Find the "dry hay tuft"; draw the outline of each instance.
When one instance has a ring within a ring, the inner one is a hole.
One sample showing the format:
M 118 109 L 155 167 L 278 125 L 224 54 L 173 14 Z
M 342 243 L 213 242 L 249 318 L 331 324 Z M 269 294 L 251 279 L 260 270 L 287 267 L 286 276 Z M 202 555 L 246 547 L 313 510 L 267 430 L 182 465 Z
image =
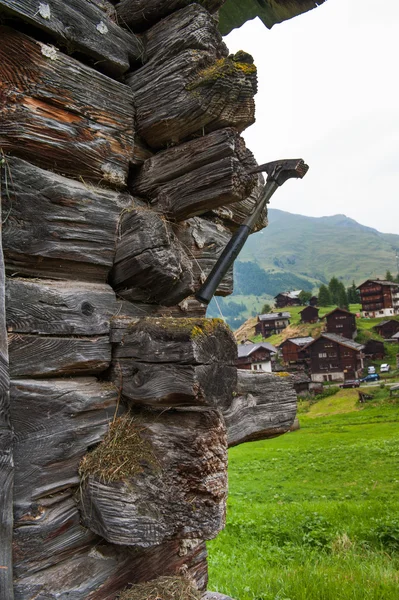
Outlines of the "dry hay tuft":
M 200 600 L 200 594 L 191 581 L 182 577 L 161 577 L 152 581 L 136 585 L 124 591 L 118 596 L 118 600 Z
M 79 473 L 83 482 L 91 476 L 103 483 L 119 482 L 128 480 L 144 470 L 145 466 L 153 468 L 158 468 L 158 462 L 150 442 L 145 436 L 146 428 L 127 413 L 117 418 L 111 423 L 108 431 L 103 440 L 95 449 L 84 456 L 80 464 Z

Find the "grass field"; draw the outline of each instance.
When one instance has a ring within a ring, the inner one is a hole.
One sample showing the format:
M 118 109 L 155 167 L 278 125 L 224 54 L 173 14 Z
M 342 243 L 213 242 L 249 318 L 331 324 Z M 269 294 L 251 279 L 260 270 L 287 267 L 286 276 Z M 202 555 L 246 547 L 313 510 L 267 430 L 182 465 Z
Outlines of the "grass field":
M 226 593 L 237 600 L 399 600 L 399 405 L 390 400 L 382 389 L 370 405 L 358 405 L 356 390 L 342 390 L 339 394 L 308 405 L 302 403 L 300 415 L 301 429 L 272 440 L 247 444 L 231 449 L 229 455 L 229 491 L 227 527 L 208 547 L 210 555 L 210 589 Z

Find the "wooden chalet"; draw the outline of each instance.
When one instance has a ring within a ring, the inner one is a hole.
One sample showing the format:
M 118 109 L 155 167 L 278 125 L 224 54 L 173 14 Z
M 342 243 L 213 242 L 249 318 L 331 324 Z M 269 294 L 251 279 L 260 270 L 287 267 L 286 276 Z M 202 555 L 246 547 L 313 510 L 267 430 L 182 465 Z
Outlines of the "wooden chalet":
M 357 287 L 360 294 L 360 300 L 362 307 L 362 316 L 371 318 L 388 317 L 399 313 L 399 284 L 384 280 L 376 279 L 374 280 L 367 280 Z
M 312 306 L 317 306 L 318 302 L 318 297 L 316 296 L 312 296 L 309 301 L 309 305 Z
M 272 344 L 264 343 L 251 344 L 245 343 L 238 344 L 238 357 L 236 363 L 237 368 L 255 371 L 272 372 L 272 359 L 277 353 L 277 349 Z
M 379 360 L 384 358 L 385 354 L 385 349 L 384 344 L 381 340 L 370 339 L 365 343 L 363 352 L 366 359 L 375 360 Z
M 390 338 L 399 331 L 399 321 L 394 319 L 385 320 L 381 321 L 376 325 L 373 328 L 379 335 L 385 339 L 389 339 Z
M 289 338 L 287 339 L 279 345 L 279 350 L 281 351 L 283 358 L 283 362 L 287 365 L 299 364 L 300 363 L 304 364 L 309 356 L 308 349 L 303 349 L 309 345 L 313 340 L 313 338 L 309 336 L 310 337 L 305 337 Z
M 316 308 L 318 307 L 312 305 L 308 305 L 298 313 L 301 315 L 301 322 L 304 323 L 315 323 L 319 321 L 319 308 Z
M 300 306 L 301 302 L 299 296 L 302 290 L 292 291 L 284 292 L 277 294 L 274 299 L 276 308 L 283 308 L 289 306 Z
M 205 319 L 205 308 L 193 298 L 234 231 L 252 211 L 262 191 L 261 178 L 249 171 L 257 164 L 241 134 L 255 119 L 256 69 L 251 56 L 242 51 L 230 55 L 219 29 L 218 16 L 224 33 L 259 14 L 268 27 L 315 7 L 321 1 L 291 0 L 287 6 L 273 0 L 200 0 L 199 4 L 186 0 L 0 0 L 0 193 L 2 220 L 0 261 L 0 600 L 114 600 L 137 585 L 167 575 L 186 576 L 207 600 L 207 542 L 225 526 L 228 446 L 254 439 L 264 439 L 289 431 L 296 415 L 296 394 L 290 379 L 236 369 L 237 341 L 221 321 Z M 221 296 L 232 292 L 231 274 L 216 291 Z M 104 471 L 103 455 L 113 457 L 109 472 Z M 254 228 L 266 227 L 266 210 Z
M 321 318 L 326 320 L 326 332 L 341 335 L 346 338 L 355 338 L 357 334 L 356 317 L 353 313 L 341 308 L 335 308 L 335 309 Z
M 335 381 L 343 381 L 347 379 L 354 379 L 361 376 L 363 365 L 363 345 L 357 343 L 352 340 L 333 333 L 322 333 L 320 336 L 311 342 L 305 347 L 309 354 L 309 362 L 312 382 Z
M 255 327 L 256 334 L 261 334 L 264 339 L 274 334 L 280 333 L 289 325 L 291 316 L 289 312 L 279 312 L 277 313 L 269 313 L 258 315 L 258 321 Z

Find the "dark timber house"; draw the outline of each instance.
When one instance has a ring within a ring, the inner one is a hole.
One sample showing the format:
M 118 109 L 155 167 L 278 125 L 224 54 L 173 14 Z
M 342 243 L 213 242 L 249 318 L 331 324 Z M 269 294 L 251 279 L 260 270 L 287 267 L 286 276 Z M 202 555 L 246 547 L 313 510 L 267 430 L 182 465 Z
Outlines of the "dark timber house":
M 385 355 L 385 350 L 384 343 L 381 341 L 373 339 L 370 339 L 365 343 L 363 352 L 366 359 L 375 360 L 383 359 Z
M 312 381 L 316 382 L 331 381 L 343 381 L 347 379 L 353 379 L 360 376 L 363 368 L 363 345 L 357 343 L 350 339 L 346 339 L 339 335 L 331 333 L 322 333 L 320 337 L 311 342 L 305 348 L 309 353 L 310 368 Z
M 0 600 L 73 600 L 115 600 L 124 589 L 166 575 L 187 574 L 206 600 L 207 566 L 205 542 L 224 528 L 227 491 L 227 446 L 289 431 L 296 413 L 296 394 L 288 379 L 236 370 L 237 346 L 229 330 L 220 321 L 205 319 L 205 308 L 192 297 L 229 238 L 253 208 L 261 191 L 260 178 L 247 172 L 256 164 L 240 133 L 255 120 L 256 67 L 245 51 L 230 56 L 218 29 L 218 12 L 224 33 L 259 14 L 268 27 L 315 7 L 319 2 L 304 0 L 278 1 L 190 0 L 0 0 L 0 163 L 2 227 L 0 255 Z M 217 294 L 232 293 L 231 274 L 221 284 Z M 105 469 L 102 458 L 112 448 L 110 465 Z M 265 213 L 256 225 L 258 230 L 266 225 Z
M 385 339 L 391 338 L 395 334 L 399 331 L 399 321 L 394 319 L 385 320 L 380 322 L 372 328 L 379 334 L 379 335 Z
M 280 333 L 289 325 L 291 316 L 289 312 L 279 312 L 277 313 L 266 313 L 258 316 L 258 321 L 255 327 L 256 334 L 261 334 L 264 339 L 274 334 Z
M 277 353 L 277 349 L 272 344 L 264 343 L 252 344 L 242 343 L 237 346 L 238 352 L 238 357 L 236 363 L 237 368 L 255 371 L 272 372 L 272 359 Z
M 283 308 L 289 306 L 300 306 L 301 302 L 299 296 L 302 290 L 291 291 L 285 292 L 280 293 L 275 296 L 275 308 Z
M 319 309 L 314 306 L 310 305 L 302 309 L 299 314 L 301 315 L 301 322 L 304 323 L 317 323 L 319 320 Z
M 355 338 L 357 334 L 356 317 L 353 313 L 341 308 L 337 308 L 322 317 L 326 322 L 326 332 L 341 335 L 346 338 Z
M 309 351 L 308 353 L 307 347 L 313 340 L 313 338 L 309 336 L 310 337 L 305 337 L 289 338 L 287 339 L 279 345 L 283 358 L 284 363 L 287 365 L 296 365 L 300 363 L 305 364 L 309 356 Z M 305 346 L 307 348 L 304 350 Z
M 399 313 L 399 284 L 384 280 L 377 279 L 366 281 L 356 288 L 359 290 L 363 316 L 372 318 L 381 317 L 389 317 Z

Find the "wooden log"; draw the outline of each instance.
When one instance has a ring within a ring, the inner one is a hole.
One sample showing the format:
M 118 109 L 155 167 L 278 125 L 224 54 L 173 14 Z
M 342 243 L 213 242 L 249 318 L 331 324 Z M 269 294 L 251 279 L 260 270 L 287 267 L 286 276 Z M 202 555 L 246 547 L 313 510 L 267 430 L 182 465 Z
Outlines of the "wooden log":
M 103 473 L 103 462 L 99 463 L 100 457 L 95 455 L 90 464 L 83 470 L 82 489 L 82 510 L 83 520 L 87 527 L 111 543 L 139 547 L 149 547 L 170 539 L 190 538 L 209 539 L 215 536 L 224 525 L 227 488 L 227 457 L 225 432 L 223 420 L 219 412 L 214 410 L 199 411 L 144 411 L 136 415 L 123 435 L 130 440 L 137 436 L 135 443 L 123 444 L 123 437 L 116 428 L 115 435 L 122 445 L 122 455 L 130 468 L 133 460 L 138 468 L 131 474 L 124 476 L 122 468 L 119 472 L 114 468 L 115 476 L 109 481 Z M 114 452 L 116 438 L 112 436 L 96 452 Z M 136 456 L 140 447 L 140 463 Z
M 262 175 L 258 175 L 257 182 L 250 195 L 246 198 L 244 200 L 220 207 L 212 210 L 212 216 L 216 217 L 221 220 L 224 225 L 229 228 L 231 232 L 235 232 L 237 229 L 253 211 L 260 200 L 262 194 L 264 183 L 264 179 Z M 254 233 L 268 226 L 267 211 L 267 206 L 266 204 L 253 230 Z
M 192 2 L 189 0 L 121 0 L 116 7 L 119 23 L 132 27 L 136 31 L 144 30 L 173 12 L 184 7 Z M 206 8 L 209 12 L 213 13 L 218 10 L 225 0 L 199 0 L 196 2 Z
M 15 447 L 15 511 L 18 522 L 29 522 L 29 513 L 33 517 L 40 499 L 56 494 L 79 484 L 78 469 L 79 462 L 89 447 L 100 442 L 108 428 L 109 421 L 114 417 L 119 393 L 111 383 L 98 383 L 94 378 L 76 378 L 70 379 L 36 380 L 13 380 L 11 387 L 11 414 L 16 436 Z
M 187 297 L 193 294 L 194 289 L 193 268 L 192 264 L 173 232 L 170 225 L 159 215 L 136 202 L 135 207 L 122 215 L 120 225 L 120 237 L 117 242 L 114 263 L 110 278 L 111 283 L 121 297 L 131 301 L 141 301 L 147 303 L 161 303 L 167 306 L 177 304 Z
M 125 186 L 130 159 L 133 154 L 134 142 L 134 113 L 133 96 L 128 87 L 109 78 L 63 54 L 53 47 L 36 41 L 19 32 L 6 27 L 1 27 L 0 68 L 0 146 L 5 153 L 10 152 L 62 174 L 117 186 Z
M 57 279 L 75 279 L 104 282 L 113 264 L 120 215 L 130 204 L 132 200 L 130 196 L 98 188 L 91 188 L 82 183 L 71 180 L 41 169 L 19 159 L 7 157 L 3 173 L 1 188 L 3 204 L 6 216 L 3 231 L 3 242 L 7 271 L 11 274 L 19 274 L 37 277 L 49 277 Z
M 234 446 L 244 442 L 275 437 L 289 431 L 294 421 L 296 414 L 296 405 L 297 397 L 290 377 L 280 377 L 272 373 L 254 373 L 243 370 L 238 370 L 237 394 L 233 399 L 231 406 L 223 412 L 227 430 L 228 446 Z
M 13 433 L 10 420 L 10 391 L 8 345 L 6 326 L 5 291 L 5 271 L 2 244 L 2 234 L 3 208 L 0 200 L 0 491 L 0 600 L 10 600 L 14 599 L 13 588 L 12 540 L 13 522 L 13 492 L 14 474 L 13 451 Z
M 143 36 L 143 44 L 145 48 L 144 62 L 155 59 L 159 62 L 166 61 L 180 52 L 190 49 L 213 51 L 216 59 L 228 56 L 228 50 L 218 29 L 218 22 L 207 10 L 198 4 L 191 4 L 186 7 L 173 13 L 149 29 Z
M 243 52 L 215 61 L 214 52 L 210 51 L 186 50 L 165 62 L 151 61 L 125 78 L 134 93 L 138 133 L 151 148 L 157 149 L 183 141 L 191 136 L 204 134 L 225 127 L 233 126 L 240 132 L 254 122 L 254 102 L 253 97 L 257 90 L 256 69 L 251 56 Z
M 139 321 L 126 319 L 113 320 L 111 338 L 114 344 L 114 362 L 112 368 L 112 377 L 125 398 L 132 404 L 144 404 L 152 406 L 209 406 L 226 409 L 230 406 L 236 387 L 237 372 L 234 365 L 236 358 L 236 344 L 229 329 L 218 319 L 148 318 Z
M 108 334 L 110 330 L 110 319 L 117 314 L 118 306 L 115 294 L 110 286 L 103 284 L 55 281 L 51 280 L 34 280 L 18 278 L 8 278 L 6 285 L 6 307 L 7 331 L 14 333 L 49 335 L 55 336 L 72 335 L 98 336 Z
M 220 255 L 226 246 L 231 236 L 231 232 L 227 228 L 220 224 L 204 218 L 195 217 L 172 226 L 176 235 L 188 255 L 193 261 L 193 271 L 195 282 L 195 291 L 198 290 L 212 269 Z M 233 266 L 228 271 L 216 290 L 215 295 L 225 296 L 233 293 Z
M 10 373 L 11 377 L 64 377 L 74 375 L 88 375 L 102 372 L 110 366 L 111 360 L 111 345 L 109 341 L 109 336 L 87 337 L 65 337 L 43 336 L 20 334 L 9 334 Z
M 35 0 L 0 0 L 0 15 L 8 16 L 19 19 L 42 30 L 52 38 L 58 44 L 67 49 L 68 53 L 78 52 L 96 61 L 96 67 L 111 76 L 119 77 L 130 68 L 130 63 L 134 64 L 140 60 L 143 51 L 141 42 L 134 34 L 122 29 L 111 19 L 112 13 L 108 15 L 113 5 L 98 0 L 87 2 L 87 0 L 64 0 L 60 2 L 48 1 L 39 3 Z
M 127 301 L 122 301 L 118 302 L 118 307 L 116 314 L 119 316 L 138 318 L 159 316 L 162 317 L 187 317 L 192 318 L 201 317 L 201 318 L 205 317 L 206 307 L 195 299 L 196 298 L 189 297 L 178 304 L 170 307 L 166 307 L 162 305 L 147 304 L 141 303 L 135 303 Z
M 247 172 L 257 164 L 254 157 L 246 147 L 243 138 L 232 128 L 225 128 L 174 147 L 162 151 L 145 161 L 137 176 L 131 183 L 133 193 L 148 198 L 154 208 L 177 220 L 186 219 L 224 205 L 244 200 L 250 195 L 258 179 L 256 175 Z M 252 208 L 255 201 L 249 201 Z
M 17 578 L 15 582 L 15 589 L 18 598 L 24 599 L 43 596 L 48 600 L 60 600 L 60 590 L 75 600 L 114 600 L 117 595 L 126 585 L 154 579 L 161 573 L 167 575 L 180 575 L 184 573 L 194 581 L 198 589 L 202 590 L 206 588 L 207 580 L 206 544 L 198 540 L 174 540 L 151 548 L 133 552 L 127 548 L 111 545 L 96 536 L 96 545 L 89 549 L 83 550 L 72 557 L 41 570 L 35 570 L 32 565 L 31 572 Z

